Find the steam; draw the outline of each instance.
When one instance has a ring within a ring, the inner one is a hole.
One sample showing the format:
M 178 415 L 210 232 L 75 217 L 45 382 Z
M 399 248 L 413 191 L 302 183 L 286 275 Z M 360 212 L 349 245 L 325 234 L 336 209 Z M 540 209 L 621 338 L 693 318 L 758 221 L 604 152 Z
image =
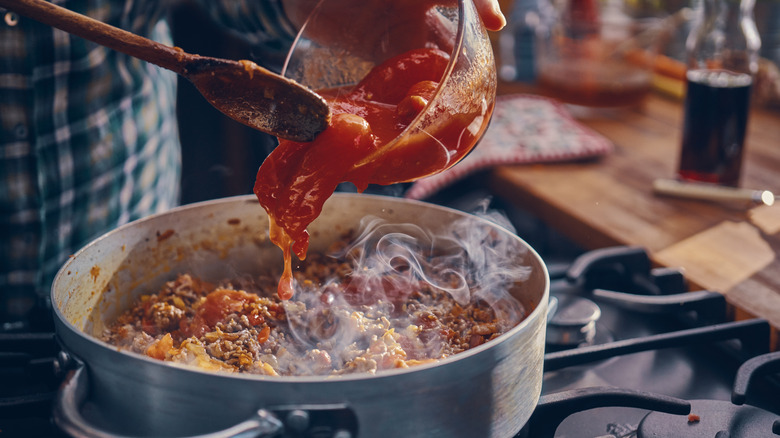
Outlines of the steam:
M 330 256 L 344 261 L 332 276 L 320 283 L 309 281 L 295 282 L 296 294 L 293 300 L 284 302 L 290 333 L 302 346 L 301 353 L 318 356 L 313 364 L 322 364 L 324 356 L 335 365 L 354 364 L 354 352 L 371 352 L 370 359 L 379 362 L 391 355 L 392 343 L 387 340 L 388 332 L 406 331 L 407 338 L 418 339 L 411 331 L 419 330 L 419 321 L 407 316 L 406 302 L 409 295 L 424 288 L 450 296 L 461 307 L 480 302 L 486 303 L 493 309 L 504 331 L 510 328 L 526 317 L 523 307 L 510 293 L 510 289 L 530 276 L 530 267 L 520 264 L 526 250 L 512 235 L 512 227 L 508 220 L 497 212 L 483 211 L 453 223 L 445 232 L 433 233 L 415 224 L 392 224 L 375 217 L 367 217 L 362 220 L 357 236 Z M 405 349 L 436 356 L 444 349 L 446 340 L 439 336 L 417 340 L 419 344 Z M 487 221 L 506 228 L 509 232 L 501 232 Z
M 531 273 L 531 267 L 517 263 L 528 249 L 518 244 L 514 238 L 510 237 L 515 231 L 510 221 L 498 211 L 487 211 L 487 200 L 482 205 L 483 211 L 474 214 L 505 229 L 510 233 L 499 233 L 495 228 L 484 225 L 474 225 L 475 220 L 461 219 L 452 230 L 465 253 L 465 258 L 468 262 L 471 284 L 472 300 L 481 300 L 489 304 L 502 320 L 519 322 L 518 317 L 523 311 L 521 304 L 509 294 L 509 289 L 513 284 L 527 280 Z
M 447 236 L 440 238 L 413 224 L 388 224 L 377 218 L 365 218 L 361 223 L 362 234 L 356 238 L 354 242 L 335 257 L 351 257 L 355 268 L 352 281 L 371 287 L 360 292 L 374 293 L 376 287 L 383 288 L 382 293 L 400 293 L 400 289 L 421 282 L 425 283 L 438 290 L 446 291 L 462 306 L 470 301 L 468 285 L 464 275 L 463 254 L 450 254 L 436 255 L 437 249 L 454 246 Z

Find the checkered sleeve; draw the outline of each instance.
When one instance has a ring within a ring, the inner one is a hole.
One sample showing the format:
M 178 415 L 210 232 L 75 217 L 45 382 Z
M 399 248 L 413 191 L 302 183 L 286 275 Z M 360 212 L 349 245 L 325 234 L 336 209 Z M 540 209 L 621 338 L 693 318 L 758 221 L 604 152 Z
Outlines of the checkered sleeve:
M 59 267 L 82 246 L 99 235 L 135 219 L 170 208 L 177 203 L 180 172 L 180 151 L 175 113 L 176 76 L 172 73 L 5 10 L 0 11 L 0 188 L 0 322 L 22 315 L 37 301 L 48 296 L 51 283 Z M 170 44 L 169 30 L 156 2 L 128 2 L 101 0 L 58 1 L 69 9 L 83 13 L 110 24 Z

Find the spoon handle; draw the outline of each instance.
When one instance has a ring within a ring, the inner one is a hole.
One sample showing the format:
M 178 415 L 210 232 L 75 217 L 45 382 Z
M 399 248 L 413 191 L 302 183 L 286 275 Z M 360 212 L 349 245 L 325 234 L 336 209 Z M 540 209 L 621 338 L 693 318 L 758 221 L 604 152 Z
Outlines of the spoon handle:
M 123 53 L 149 62 L 180 74 L 184 71 L 185 62 L 190 60 L 196 56 L 126 31 L 74 12 L 43 0 L 0 0 L 0 6 L 4 7 L 19 14 Z

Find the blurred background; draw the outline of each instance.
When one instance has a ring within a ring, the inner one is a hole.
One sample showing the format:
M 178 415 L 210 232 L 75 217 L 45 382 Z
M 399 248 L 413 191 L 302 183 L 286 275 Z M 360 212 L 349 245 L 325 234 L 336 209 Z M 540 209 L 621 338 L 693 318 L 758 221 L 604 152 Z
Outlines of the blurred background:
M 644 62 L 651 74 L 648 80 L 649 88 L 675 98 L 684 98 L 685 42 L 703 0 L 500 0 L 508 20 L 508 26 L 494 37 L 494 47 L 498 60 L 497 67 L 500 80 L 510 90 L 515 89 L 511 85 L 525 84 L 534 86 L 543 94 L 559 97 L 572 91 L 560 87 L 556 90 L 549 87 L 547 65 L 556 64 L 560 67 L 562 58 L 578 56 L 604 57 L 603 52 L 628 52 L 633 49 L 647 57 Z M 776 0 L 755 0 L 754 17 L 762 42 L 758 87 L 772 87 L 771 92 L 764 92 L 762 97 L 754 100 L 758 104 L 780 107 L 779 75 L 777 67 L 780 63 L 780 2 Z M 595 48 L 590 33 L 595 32 L 582 23 L 599 20 L 602 26 L 600 39 L 613 38 L 610 43 Z M 611 37 L 605 37 L 606 29 L 610 29 Z M 607 45 L 618 41 L 619 47 Z M 634 56 L 634 67 L 638 64 Z

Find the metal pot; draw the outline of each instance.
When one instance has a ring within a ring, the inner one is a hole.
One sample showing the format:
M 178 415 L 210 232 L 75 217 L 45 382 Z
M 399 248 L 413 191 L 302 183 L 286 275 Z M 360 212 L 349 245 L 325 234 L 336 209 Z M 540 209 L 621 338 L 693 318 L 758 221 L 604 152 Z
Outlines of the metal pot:
M 168 363 L 116 349 L 94 337 L 140 294 L 152 292 L 181 272 L 191 272 L 205 279 L 219 280 L 233 273 L 254 273 L 262 263 L 280 263 L 280 251 L 267 240 L 268 217 L 252 195 L 193 204 L 128 224 L 104 235 L 83 248 L 64 265 L 54 281 L 52 292 L 56 331 L 65 351 L 85 365 L 72 371 L 58 398 L 55 419 L 70 434 L 86 436 L 181 436 L 219 432 L 219 436 L 232 436 L 251 428 L 254 434 L 284 432 L 291 437 L 304 430 L 338 431 L 325 436 L 400 437 L 510 437 L 516 434 L 530 417 L 541 392 L 544 341 L 549 285 L 547 270 L 537 253 L 519 238 L 494 223 L 451 209 L 404 199 L 338 193 L 327 202 L 320 218 L 311 226 L 311 251 L 322 251 L 348 229 L 357 229 L 360 219 L 370 214 L 394 223 L 413 223 L 436 232 L 459 219 L 469 218 L 500 233 L 508 233 L 523 251 L 516 261 L 532 268 L 531 278 L 514 286 L 511 292 L 530 311 L 525 320 L 499 338 L 435 363 L 400 369 L 336 377 L 275 377 L 209 372 Z

